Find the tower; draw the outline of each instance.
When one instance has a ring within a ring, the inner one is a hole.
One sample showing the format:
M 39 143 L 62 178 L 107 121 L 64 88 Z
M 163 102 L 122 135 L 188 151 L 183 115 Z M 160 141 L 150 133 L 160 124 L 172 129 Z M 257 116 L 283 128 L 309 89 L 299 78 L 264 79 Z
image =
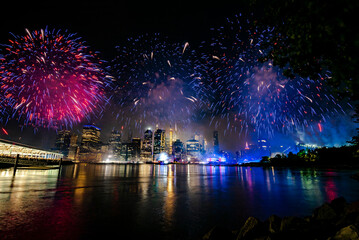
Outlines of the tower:
M 173 130 L 171 126 L 170 125 L 169 138 L 169 153 L 172 154 L 173 150 Z

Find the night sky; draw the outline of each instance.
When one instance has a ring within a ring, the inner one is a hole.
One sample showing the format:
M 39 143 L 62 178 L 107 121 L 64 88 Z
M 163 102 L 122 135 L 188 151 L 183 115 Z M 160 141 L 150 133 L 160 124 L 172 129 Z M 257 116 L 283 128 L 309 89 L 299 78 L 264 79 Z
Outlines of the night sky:
M 32 30 L 46 28 L 66 29 L 70 32 L 76 33 L 95 51 L 99 51 L 102 59 L 109 61 L 116 55 L 115 46 L 120 45 L 130 37 L 147 33 L 160 33 L 180 43 L 189 42 L 191 46 L 198 46 L 201 41 L 210 39 L 210 28 L 221 26 L 227 17 L 231 17 L 235 14 L 248 12 L 248 4 L 244 1 L 207 1 L 202 3 L 190 1 L 154 3 L 153 1 L 138 2 L 134 1 L 84 1 L 80 3 L 72 1 L 59 1 L 55 4 L 30 2 L 14 2 L 5 4 L 1 11 L 9 17 L 1 21 L 0 43 L 6 43 L 11 36 L 9 32 L 19 35 L 25 34 L 25 28 Z M 55 131 L 50 129 L 23 127 L 16 121 L 10 121 L 5 127 L 9 133 L 8 137 L 0 134 L 0 138 L 6 138 L 46 148 L 52 147 L 54 143 Z M 336 121 L 332 121 L 331 129 L 333 133 L 325 137 L 334 138 L 341 132 L 348 136 L 352 134 L 355 128 L 352 124 L 350 116 Z M 222 149 L 235 151 L 243 147 L 244 142 L 240 142 L 237 133 L 227 133 L 227 137 L 220 132 L 220 142 Z M 93 120 L 97 125 L 103 129 L 103 140 L 106 141 L 112 128 L 120 128 L 122 124 L 116 122 L 110 114 L 105 112 L 102 120 Z M 201 125 L 195 124 L 186 130 L 190 132 L 196 131 L 203 132 L 211 145 L 213 128 L 205 124 Z M 80 133 L 81 126 L 89 122 L 85 120 L 84 122 L 75 126 L 73 131 Z M 337 128 L 332 127 L 337 125 L 338 121 L 342 123 L 351 123 L 349 124 L 342 124 Z M 142 132 L 140 136 L 134 130 L 133 137 L 142 137 Z M 231 138 L 236 136 L 238 141 L 232 141 Z M 285 141 L 286 136 L 280 136 L 281 140 Z M 127 136 L 126 130 L 123 136 Z
M 145 1 L 141 2 L 131 1 L 85 1 L 81 2 L 68 0 L 59 2 L 55 5 L 46 3 L 37 3 L 31 2 L 19 4 L 14 2 L 5 4 L 9 7 L 3 9 L 9 9 L 11 16 L 8 21 L 1 21 L 1 41 L 7 41 L 10 32 L 17 34 L 22 34 L 25 28 L 32 29 L 44 28 L 47 26 L 58 29 L 67 29 L 72 32 L 78 33 L 93 49 L 101 52 L 105 59 L 114 57 L 113 52 L 115 46 L 119 44 L 127 38 L 131 36 L 147 33 L 162 33 L 178 41 L 187 41 L 197 43 L 208 36 L 210 27 L 219 26 L 227 17 L 239 12 L 244 12 L 248 8 L 246 3 L 240 3 L 241 1 L 204 2 L 193 2 L 189 1 L 156 3 L 156 1 Z

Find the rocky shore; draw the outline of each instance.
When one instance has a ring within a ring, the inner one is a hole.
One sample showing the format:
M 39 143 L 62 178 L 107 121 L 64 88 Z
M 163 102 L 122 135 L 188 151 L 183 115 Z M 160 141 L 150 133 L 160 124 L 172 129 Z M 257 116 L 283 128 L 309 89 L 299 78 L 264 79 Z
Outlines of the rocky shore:
M 303 217 L 290 216 L 281 218 L 281 217 L 274 215 L 263 221 L 253 217 L 249 217 L 242 226 L 235 230 L 231 230 L 218 226 L 213 227 L 210 231 L 203 236 L 202 240 L 250 240 L 254 239 L 258 240 L 293 239 L 303 239 L 308 240 L 313 239 L 322 240 L 320 239 L 331 240 L 359 240 L 359 201 L 348 203 L 343 197 L 339 197 L 329 203 L 325 203 L 314 210 L 311 216 Z

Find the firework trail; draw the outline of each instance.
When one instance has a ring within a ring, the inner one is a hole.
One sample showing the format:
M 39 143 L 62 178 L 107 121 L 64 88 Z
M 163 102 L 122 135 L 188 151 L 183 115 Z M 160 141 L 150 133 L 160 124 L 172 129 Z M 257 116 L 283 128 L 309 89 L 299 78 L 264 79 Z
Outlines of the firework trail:
M 4 45 L 4 55 L 0 58 L 1 96 L 1 102 L 11 109 L 13 118 L 24 119 L 24 124 L 28 125 L 48 127 L 72 127 L 73 123 L 78 123 L 99 107 L 99 103 L 105 100 L 105 89 L 110 81 L 101 67 L 101 62 L 95 53 L 91 52 L 75 34 L 47 29 L 38 31 L 30 31 L 26 29 L 26 35 L 22 36 L 13 35 L 13 39 L 9 40 L 9 44 Z
M 286 78 L 280 68 L 274 67 L 270 61 L 262 62 L 261 58 L 270 50 L 266 47 L 273 33 L 273 29 L 261 28 L 244 16 L 238 15 L 233 19 L 227 19 L 227 24 L 217 29 L 211 29 L 215 35 L 210 42 L 203 42 L 201 47 L 202 51 L 202 58 L 209 63 L 207 69 L 209 75 L 207 84 L 212 92 L 207 94 L 213 96 L 210 106 L 210 113 L 211 123 L 218 127 L 221 123 L 226 125 L 225 131 L 234 131 L 246 134 L 250 131 L 257 132 L 258 136 L 270 138 L 277 132 L 295 132 L 296 130 L 316 126 L 318 132 L 323 131 L 321 123 L 326 121 L 329 117 L 339 114 L 345 114 L 345 110 L 337 102 L 334 96 L 328 93 L 324 82 L 330 77 L 330 73 L 325 73 L 314 80 L 302 78 L 297 76 L 293 79 Z
M 146 34 L 135 38 L 129 38 L 127 42 L 122 46 L 117 47 L 117 56 L 113 61 L 113 72 L 117 79 L 117 87 L 115 92 L 113 98 L 118 108 L 117 119 L 128 124 L 134 121 L 140 126 L 145 124 L 163 124 L 188 123 L 192 121 L 196 118 L 196 113 L 204 104 L 202 100 L 206 98 L 202 91 L 203 85 L 201 68 L 197 64 L 195 51 L 191 50 L 188 42 L 182 44 L 174 43 L 170 43 L 167 38 L 163 37 L 159 34 L 150 35 Z

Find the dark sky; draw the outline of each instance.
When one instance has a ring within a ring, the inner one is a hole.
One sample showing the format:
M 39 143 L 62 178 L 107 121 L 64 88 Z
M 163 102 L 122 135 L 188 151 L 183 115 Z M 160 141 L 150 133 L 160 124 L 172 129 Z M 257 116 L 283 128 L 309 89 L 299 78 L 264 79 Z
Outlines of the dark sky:
M 157 3 L 153 1 L 85 1 L 81 2 L 65 0 L 66 1 L 56 1 L 56 4 L 32 2 L 22 3 L 14 1 L 6 4 L 6 7 L 2 8 L 2 14 L 6 14 L 8 17 L 1 21 L 1 41 L 2 43 L 9 38 L 9 31 L 18 34 L 23 34 L 25 28 L 32 30 L 46 27 L 47 26 L 59 29 L 67 29 L 71 32 L 78 33 L 92 48 L 101 52 L 105 58 L 109 58 L 113 57 L 114 47 L 119 44 L 128 37 L 141 34 L 158 32 L 180 41 L 198 42 L 205 39 L 210 27 L 220 26 L 226 17 L 230 17 L 239 12 L 244 12 L 248 9 L 247 4 L 242 1 L 172 1 Z
M 115 46 L 119 45 L 129 37 L 149 33 L 160 33 L 178 42 L 189 42 L 194 46 L 209 37 L 210 27 L 219 27 L 225 22 L 226 18 L 238 13 L 247 11 L 249 5 L 243 1 L 172 1 L 157 3 L 153 1 L 67 1 L 63 1 L 33 2 L 35 1 L 19 2 L 13 1 L 3 4 L 0 11 L 3 17 L 0 23 L 0 43 L 7 43 L 11 32 L 17 35 L 25 35 L 25 29 L 34 30 L 46 27 L 67 30 L 82 37 L 93 50 L 99 51 L 102 59 L 110 61 L 115 55 Z M 18 122 L 10 121 L 5 127 L 9 133 L 8 137 L 1 134 L 0 138 L 5 138 L 45 148 L 51 148 L 54 144 L 55 130 L 41 129 L 34 133 L 34 129 L 30 127 L 20 128 Z M 104 142 L 108 136 L 110 129 L 105 129 Z M 78 132 L 81 124 L 73 129 Z

